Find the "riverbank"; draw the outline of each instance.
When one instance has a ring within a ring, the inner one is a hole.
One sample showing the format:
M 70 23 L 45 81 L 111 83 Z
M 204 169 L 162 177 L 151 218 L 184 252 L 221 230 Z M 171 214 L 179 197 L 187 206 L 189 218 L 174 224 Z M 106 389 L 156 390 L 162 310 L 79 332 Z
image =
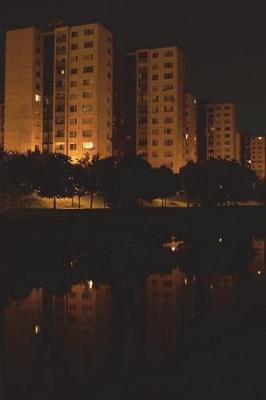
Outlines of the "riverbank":
M 151 208 L 128 210 L 53 210 L 35 209 L 10 212 L 0 214 L 0 237 L 17 236 L 50 237 L 60 237 L 91 239 L 102 239 L 123 236 L 129 237 L 153 236 L 162 237 L 170 232 L 174 235 L 184 235 L 198 232 L 198 234 L 232 230 L 234 232 L 266 232 L 266 208 L 259 206 L 223 208 L 171 208 L 167 209 Z

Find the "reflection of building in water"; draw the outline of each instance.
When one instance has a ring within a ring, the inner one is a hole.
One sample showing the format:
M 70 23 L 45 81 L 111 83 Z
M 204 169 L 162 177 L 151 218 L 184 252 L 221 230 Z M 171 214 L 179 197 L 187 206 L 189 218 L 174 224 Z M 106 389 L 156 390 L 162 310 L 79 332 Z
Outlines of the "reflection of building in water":
M 85 284 L 75 285 L 67 295 L 62 297 L 56 296 L 54 300 L 55 331 L 59 341 L 62 341 L 62 350 L 66 355 L 71 365 L 71 369 L 73 373 L 80 375 L 81 371 L 86 374 L 87 371 L 96 368 L 101 368 L 108 358 L 111 346 L 111 291 L 109 285 L 100 285 L 97 287 L 92 287 L 92 281 Z
M 265 239 L 253 239 L 252 244 L 253 248 L 255 251 L 255 257 L 250 265 L 250 270 L 255 273 L 260 274 L 264 272 L 265 266 Z
M 151 275 L 147 278 L 146 293 L 146 348 L 148 353 L 148 357 L 160 357 L 169 354 L 172 350 L 176 348 L 177 342 L 178 334 L 193 313 L 193 304 L 191 287 L 191 283 L 184 274 L 177 269 L 174 269 L 171 274 L 163 276 L 156 274 Z
M 108 285 L 93 286 L 92 281 L 85 284 L 74 285 L 68 295 L 56 296 L 47 294 L 44 290 L 33 290 L 30 296 L 18 303 L 14 302 L 7 308 L 5 317 L 8 381 L 10 388 L 14 383 L 16 391 L 21 391 L 33 386 L 47 390 L 53 390 L 54 385 L 68 377 L 87 378 L 92 377 L 92 372 L 100 369 L 105 366 L 110 353 L 111 341 L 111 291 Z
M 42 303 L 43 293 L 42 289 L 36 290 L 34 289 L 30 296 L 18 302 L 13 301 L 6 310 L 5 315 L 6 357 L 6 364 L 8 384 L 11 388 L 14 387 L 20 392 L 26 386 L 31 386 L 37 384 L 33 370 L 37 374 L 39 366 L 38 363 L 38 357 L 40 346 L 41 323 L 42 313 Z
M 207 282 L 209 286 L 211 295 L 210 296 L 210 310 L 215 312 L 224 310 L 229 309 L 232 305 L 233 297 L 233 290 L 237 280 L 238 280 L 238 275 L 219 275 L 211 276 L 207 278 Z

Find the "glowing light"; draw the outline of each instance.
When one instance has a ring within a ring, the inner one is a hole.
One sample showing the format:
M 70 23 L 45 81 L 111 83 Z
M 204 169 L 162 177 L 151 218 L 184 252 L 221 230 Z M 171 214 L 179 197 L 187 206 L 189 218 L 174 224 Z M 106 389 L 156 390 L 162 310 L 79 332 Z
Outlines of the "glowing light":
M 176 247 L 173 246 L 171 249 L 173 253 L 174 252 L 176 251 Z
M 41 102 L 41 96 L 37 94 L 35 94 L 35 101 L 37 102 Z
M 189 136 L 188 134 L 187 134 L 185 135 L 186 139 L 187 141 Z
M 221 236 L 219 239 L 219 243 L 222 243 L 223 240 Z
M 261 137 L 259 137 L 260 142 L 263 138 Z
M 248 160 L 248 164 L 251 164 L 253 162 L 250 160 Z
M 65 74 L 65 70 L 63 69 L 60 71 L 61 75 L 64 75 Z
M 262 271 L 260 270 L 258 270 L 257 274 L 260 276 L 262 273 Z
M 93 289 L 93 282 L 91 279 L 88 283 L 89 289 Z
M 94 147 L 92 142 L 84 142 L 83 145 L 83 149 L 93 149 L 93 147 Z
M 185 279 L 185 285 L 188 285 L 188 282 L 186 278 Z
M 34 331 L 37 336 L 40 332 L 40 326 L 39 325 L 35 325 Z
M 211 283 L 210 287 L 212 291 L 214 288 L 214 287 Z

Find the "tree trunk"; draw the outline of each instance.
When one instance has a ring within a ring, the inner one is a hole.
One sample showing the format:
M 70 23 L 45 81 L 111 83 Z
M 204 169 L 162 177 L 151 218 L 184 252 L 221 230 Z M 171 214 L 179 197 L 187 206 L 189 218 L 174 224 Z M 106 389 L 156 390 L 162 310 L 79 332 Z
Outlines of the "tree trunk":
M 78 196 L 78 209 L 82 208 L 81 207 L 81 196 Z
M 90 209 L 94 208 L 93 207 L 94 193 L 91 192 L 90 195 Z
M 53 208 L 56 209 L 57 208 L 56 205 L 56 196 L 54 196 L 53 199 Z
M 72 200 L 71 207 L 74 208 L 74 196 L 72 196 Z
M 163 209 L 164 205 L 164 198 L 162 196 L 161 201 L 161 206 Z

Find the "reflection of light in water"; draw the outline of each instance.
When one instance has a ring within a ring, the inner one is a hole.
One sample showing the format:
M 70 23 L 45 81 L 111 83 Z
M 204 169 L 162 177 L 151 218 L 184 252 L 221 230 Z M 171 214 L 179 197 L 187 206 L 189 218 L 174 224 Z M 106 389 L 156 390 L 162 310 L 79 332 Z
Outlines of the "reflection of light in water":
M 172 252 L 174 252 L 178 250 L 179 246 L 184 245 L 184 241 L 180 241 L 176 240 L 176 237 L 174 236 L 172 236 L 170 241 L 163 244 L 163 247 L 166 248 L 170 248 Z
M 37 336 L 40 332 L 40 326 L 39 325 L 35 325 L 34 331 Z
M 185 285 L 188 285 L 188 281 L 186 277 L 185 280 Z
M 223 240 L 221 236 L 219 239 L 219 243 L 222 243 Z
M 89 289 L 93 289 L 93 286 L 94 284 L 92 280 L 87 280 L 89 281 L 86 281 L 84 285 L 86 289 L 87 286 Z

